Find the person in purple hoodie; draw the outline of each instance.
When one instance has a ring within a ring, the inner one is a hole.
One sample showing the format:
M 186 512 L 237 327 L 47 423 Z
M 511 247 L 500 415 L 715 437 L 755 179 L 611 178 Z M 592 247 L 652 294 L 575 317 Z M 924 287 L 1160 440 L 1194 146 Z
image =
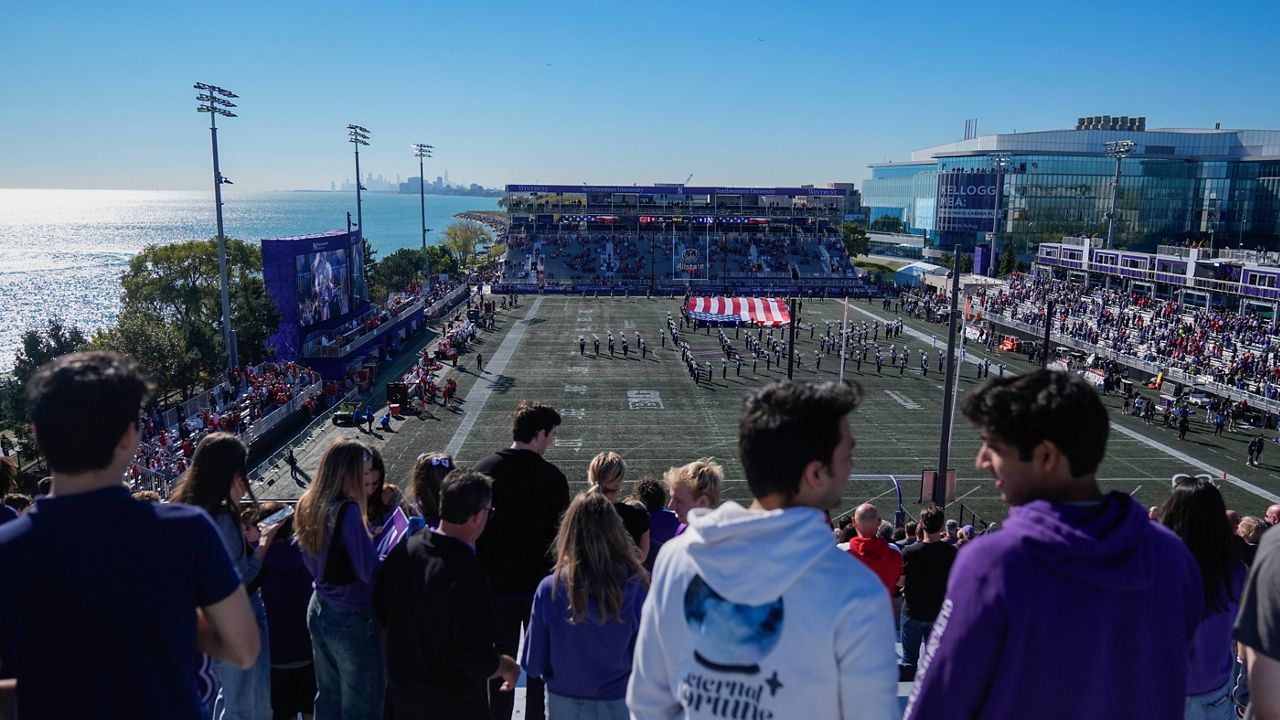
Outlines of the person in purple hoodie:
M 1079 377 L 1042 369 L 1024 376 L 988 379 L 964 400 L 963 412 L 980 430 L 982 441 L 974 466 L 995 476 L 995 487 L 1012 509 L 1001 531 L 974 539 L 958 554 L 903 718 L 1055 717 L 1086 718 L 1114 717 L 1183 718 L 1189 665 L 1195 632 L 1203 613 L 1204 591 L 1196 561 L 1178 536 L 1147 518 L 1146 511 L 1124 492 L 1102 493 L 1094 474 L 1103 457 L 1109 429 L 1108 415 L 1095 390 Z

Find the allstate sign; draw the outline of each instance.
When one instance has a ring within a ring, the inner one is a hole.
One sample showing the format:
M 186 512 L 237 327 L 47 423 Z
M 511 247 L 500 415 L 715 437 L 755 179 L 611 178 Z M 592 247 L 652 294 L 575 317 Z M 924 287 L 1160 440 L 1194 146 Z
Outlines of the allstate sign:
M 935 213 L 935 226 L 937 231 L 956 231 L 967 232 L 990 231 L 996 219 L 999 200 L 1001 193 L 1001 176 L 995 173 L 952 173 L 938 174 L 937 202 Z

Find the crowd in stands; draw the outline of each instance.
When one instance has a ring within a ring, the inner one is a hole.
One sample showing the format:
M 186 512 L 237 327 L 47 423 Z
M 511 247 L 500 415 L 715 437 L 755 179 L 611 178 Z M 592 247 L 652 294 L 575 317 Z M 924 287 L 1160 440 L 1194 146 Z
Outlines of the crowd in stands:
M 1025 275 L 1015 275 L 1006 287 L 988 291 L 978 296 L 984 312 L 1043 327 L 1049 300 L 1055 303 L 1054 331 L 1102 347 L 1113 353 L 1208 377 L 1214 381 L 1270 399 L 1280 398 L 1280 348 L 1273 345 L 1275 321 L 1222 308 L 1200 308 L 1140 295 Z
M 446 453 L 419 454 L 401 494 L 377 449 L 354 436 L 333 440 L 295 510 L 255 501 L 247 477 L 248 448 L 232 432 L 211 432 L 197 442 L 181 482 L 164 503 L 155 492 L 132 497 L 120 482 L 141 438 L 138 413 L 151 389 L 132 361 L 109 353 L 80 353 L 54 360 L 27 387 L 38 444 L 52 471 L 51 490 L 22 514 L 0 515 L 0 575 L 14 579 L 0 594 L 0 679 L 0 704 L 23 717 L 125 717 L 510 718 L 518 676 L 526 674 L 526 718 L 903 717 L 896 682 L 914 681 L 904 717 L 1234 717 L 1237 705 L 1266 718 L 1279 697 L 1280 532 L 1261 531 L 1280 522 L 1280 503 L 1260 517 L 1239 517 L 1208 476 L 1175 476 L 1166 502 L 1144 509 L 1124 492 L 1102 493 L 1094 474 L 1105 454 L 1110 422 L 1096 391 L 1075 375 L 1046 371 L 990 380 L 965 397 L 961 410 L 984 438 L 975 460 L 1012 509 L 1002 528 L 961 526 L 930 505 L 906 528 L 894 529 L 870 502 L 831 522 L 852 470 L 857 389 L 843 384 L 773 383 L 745 397 L 738 422 L 740 458 L 752 505 L 720 500 L 725 470 L 705 457 L 626 487 L 626 460 L 602 451 L 589 464 L 586 490 L 573 496 L 566 475 L 544 456 L 556 441 L 561 416 L 549 406 L 522 401 L 512 417 L 512 444 L 463 469 Z M 85 537 L 112 538 L 89 555 L 82 550 Z M 11 491 L 10 462 L 3 463 L 0 494 Z
M 238 366 L 227 371 L 224 381 L 190 403 L 178 405 L 176 421 L 171 424 L 165 422 L 166 411 L 158 407 L 143 415 L 138 455 L 128 467 L 127 477 L 135 489 L 167 489 L 188 469 L 195 448 L 202 438 L 213 431 L 243 435 L 265 417 L 320 381 L 319 374 L 292 362 L 282 363 L 265 362 L 257 366 Z M 308 397 L 304 406 L 312 415 L 322 409 L 339 390 L 333 383 Z
M 513 236 L 509 242 L 505 278 L 512 281 L 529 280 L 605 283 L 647 281 L 652 269 L 669 278 L 671 270 L 672 238 L 671 234 L 626 232 L 584 234 L 569 232 L 563 233 Z M 714 234 L 710 246 L 711 258 L 700 258 L 719 269 L 724 255 L 728 256 L 728 267 L 733 273 L 747 275 L 770 272 L 787 273 L 794 264 L 804 276 L 848 275 L 853 266 L 839 238 L 834 236 L 764 235 L 749 233 Z M 678 234 L 676 253 L 681 256 L 683 247 L 705 251 L 703 235 L 696 232 Z

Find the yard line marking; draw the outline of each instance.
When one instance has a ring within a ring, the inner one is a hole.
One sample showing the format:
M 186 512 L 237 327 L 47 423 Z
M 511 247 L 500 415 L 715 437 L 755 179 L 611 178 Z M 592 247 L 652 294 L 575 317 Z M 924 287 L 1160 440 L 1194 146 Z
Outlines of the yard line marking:
M 467 412 L 444 451 L 456 457 L 469 435 L 490 396 L 496 380 L 503 375 L 507 364 L 510 360 L 543 301 L 543 296 L 537 296 L 523 319 L 510 330 L 497 350 L 490 359 L 488 369 L 495 381 L 486 384 L 474 386 L 467 400 Z
M 885 389 L 883 391 L 907 410 L 921 410 L 923 406 L 906 396 L 893 390 Z
M 1210 474 L 1215 478 L 1223 478 L 1229 483 L 1272 503 L 1280 503 L 1280 496 L 1231 474 L 1227 473 L 1222 469 L 1196 459 L 1174 448 L 1126 427 L 1113 420 L 1110 426 L 1117 432 L 1199 470 Z M 908 326 L 903 326 L 906 333 L 922 341 L 929 339 L 923 333 Z M 850 308 L 870 317 L 881 319 L 876 315 L 863 309 L 850 306 Z M 965 360 L 974 363 L 978 362 L 972 355 Z M 1006 372 L 1018 374 L 1010 368 L 1006 368 Z

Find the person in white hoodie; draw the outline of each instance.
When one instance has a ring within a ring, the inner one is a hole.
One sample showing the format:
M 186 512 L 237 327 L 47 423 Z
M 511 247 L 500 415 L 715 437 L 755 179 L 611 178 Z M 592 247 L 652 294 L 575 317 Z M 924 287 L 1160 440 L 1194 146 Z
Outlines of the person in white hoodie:
M 835 383 L 815 384 L 782 382 L 770 384 L 744 399 L 739 421 L 741 462 L 754 500 L 748 509 L 729 501 L 714 510 L 693 509 L 688 531 L 667 543 L 657 560 L 650 592 L 644 604 L 626 702 L 632 718 L 877 718 L 898 718 L 896 663 L 890 606 L 884 602 L 884 586 L 865 565 L 835 547 L 823 511 L 838 505 L 851 472 L 853 443 L 848 417 L 860 399 L 857 388 Z

